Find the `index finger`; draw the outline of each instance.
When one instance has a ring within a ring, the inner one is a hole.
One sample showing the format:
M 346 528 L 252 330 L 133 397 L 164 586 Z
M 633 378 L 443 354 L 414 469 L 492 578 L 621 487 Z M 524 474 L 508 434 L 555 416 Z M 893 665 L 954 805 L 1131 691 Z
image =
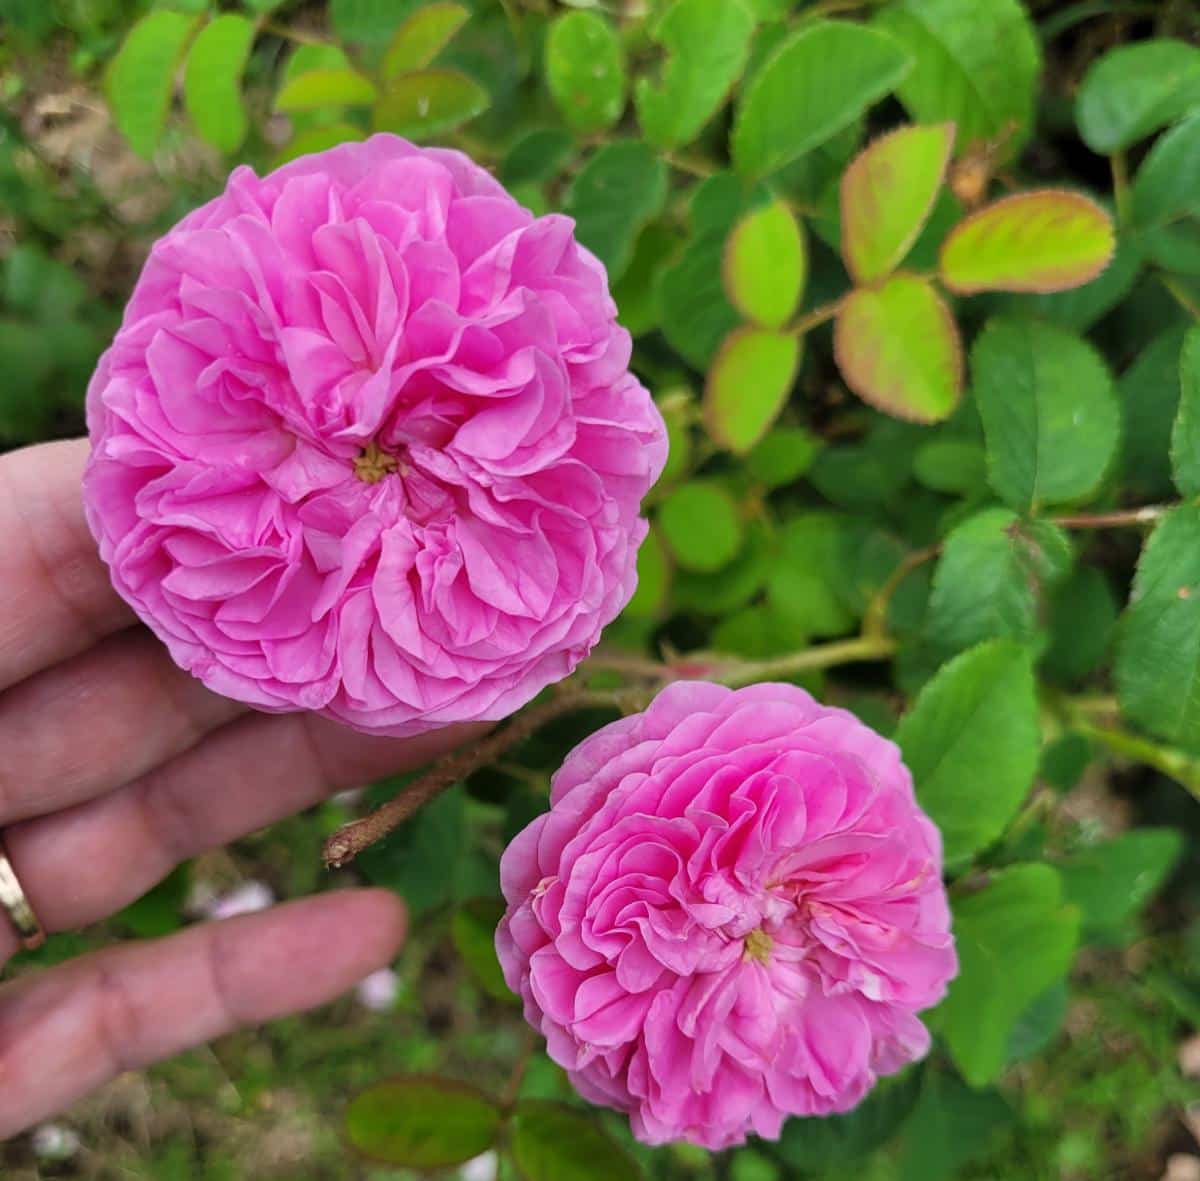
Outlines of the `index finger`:
M 0 690 L 88 648 L 99 639 L 134 622 L 133 613 L 114 591 L 84 517 L 81 482 L 89 448 L 87 439 L 46 443 L 0 456 L 0 536 L 3 546 L 0 574 Z

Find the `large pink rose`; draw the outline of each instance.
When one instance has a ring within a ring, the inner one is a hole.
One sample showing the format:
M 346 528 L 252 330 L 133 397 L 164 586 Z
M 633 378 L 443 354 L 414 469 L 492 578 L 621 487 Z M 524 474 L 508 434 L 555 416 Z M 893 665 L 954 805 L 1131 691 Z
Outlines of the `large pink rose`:
M 552 807 L 515 838 L 502 860 L 502 884 L 509 906 L 496 940 L 507 981 L 524 999 L 526 1016 L 547 1038 L 549 1052 L 587 1099 L 630 1112 L 634 1134 L 651 1144 L 682 1138 L 716 1149 L 739 1143 L 750 1133 L 776 1138 L 786 1116 L 842 1113 L 859 1102 L 878 1078 L 926 1054 L 930 1037 L 915 1013 L 938 1002 L 956 971 L 937 830 L 919 808 L 897 748 L 841 709 L 823 707 L 798 687 L 766 683 L 736 691 L 699 681 L 667 687 L 646 711 L 606 726 L 572 751 L 553 781 Z
M 617 324 L 603 268 L 572 236 L 572 222 L 560 216 L 534 218 L 467 157 L 383 135 L 298 160 L 261 179 L 239 167 L 221 196 L 191 214 L 156 244 L 87 393 L 93 452 L 85 483 L 88 517 L 118 590 L 184 666 L 214 690 L 270 711 L 315 710 L 368 731 L 402 736 L 453 721 L 502 718 L 572 670 L 633 593 L 636 550 L 647 529 L 638 507 L 666 458 L 663 424 L 646 391 L 628 371 L 630 339 Z

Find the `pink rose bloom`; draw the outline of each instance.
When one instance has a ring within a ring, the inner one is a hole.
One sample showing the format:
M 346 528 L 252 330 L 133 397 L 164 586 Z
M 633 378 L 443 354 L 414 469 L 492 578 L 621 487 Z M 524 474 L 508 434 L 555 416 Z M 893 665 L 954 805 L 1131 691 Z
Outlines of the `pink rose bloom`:
M 940 834 L 917 805 L 898 749 L 843 710 L 824 707 L 791 684 L 761 684 L 735 691 L 701 681 L 666 687 L 646 711 L 608 725 L 573 750 L 553 780 L 551 809 L 516 837 L 501 861 L 502 886 L 509 905 L 496 939 L 507 982 L 524 1000 L 526 1015 L 585 1098 L 629 1112 L 635 1136 L 651 1144 L 683 1138 L 716 1150 L 739 1143 L 750 1133 L 776 1138 L 787 1115 L 826 1115 L 855 1107 L 877 1080 L 927 1053 L 930 1035 L 915 1013 L 938 1002 L 957 969 L 941 869 Z
M 573 670 L 634 591 L 636 551 L 647 529 L 638 507 L 666 459 L 665 428 L 644 387 L 629 373 L 630 335 L 617 325 L 602 265 L 573 239 L 571 220 L 558 216 L 535 218 L 465 156 L 382 135 L 295 161 L 262 179 L 239 167 L 222 195 L 191 214 L 156 244 L 87 393 L 93 453 L 84 484 L 88 517 L 117 589 L 183 666 L 215 691 L 269 711 L 314 710 L 367 731 L 404 736 L 453 721 L 500 719 Z

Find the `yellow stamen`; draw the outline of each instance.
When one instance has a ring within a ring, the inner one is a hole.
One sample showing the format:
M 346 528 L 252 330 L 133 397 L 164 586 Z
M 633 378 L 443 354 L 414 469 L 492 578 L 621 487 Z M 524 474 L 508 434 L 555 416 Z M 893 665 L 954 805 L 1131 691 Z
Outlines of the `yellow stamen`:
M 397 471 L 399 466 L 398 458 L 382 450 L 375 441 L 371 441 L 359 456 L 353 462 L 355 476 L 366 484 L 374 485 L 381 481 L 384 477 Z
M 760 928 L 752 931 L 744 937 L 744 960 L 753 960 L 764 965 L 768 962 L 773 946 L 773 938 Z

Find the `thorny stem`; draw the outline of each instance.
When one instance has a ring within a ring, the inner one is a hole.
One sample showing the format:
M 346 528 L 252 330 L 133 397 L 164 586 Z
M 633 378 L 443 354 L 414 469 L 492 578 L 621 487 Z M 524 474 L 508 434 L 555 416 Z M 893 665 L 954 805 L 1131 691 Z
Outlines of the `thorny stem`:
M 1130 197 L 1127 161 L 1123 152 L 1118 151 L 1109 156 L 1113 187 L 1114 203 L 1118 224 L 1124 225 L 1128 222 Z
M 281 25 L 276 22 L 266 21 L 261 26 L 262 31 L 283 39 L 288 40 L 301 44 L 326 47 L 332 43 L 315 34 L 308 33 L 298 29 Z
M 398 795 L 365 817 L 342 826 L 329 837 L 324 846 L 323 856 L 328 868 L 341 868 L 364 850 L 389 834 L 428 801 L 482 767 L 492 764 L 508 750 L 526 739 L 547 722 L 578 709 L 594 707 L 610 707 L 623 710 L 644 705 L 644 695 L 626 689 L 610 690 L 588 690 L 568 685 L 545 702 L 518 715 L 505 727 L 472 746 L 441 759 Z
M 862 630 L 864 637 L 884 637 L 887 629 L 887 611 L 893 597 L 899 586 L 910 573 L 926 562 L 936 557 L 940 551 L 940 545 L 935 544 L 910 552 L 895 568 L 870 601 L 864 614 Z
M 1156 522 L 1174 508 L 1179 506 L 1172 504 L 1142 506 L 1137 508 L 1096 513 L 1065 514 L 1051 517 L 1051 521 L 1061 527 L 1083 529 L 1113 527 L 1137 526 Z
M 1193 319 L 1200 321 L 1200 305 L 1197 304 L 1183 285 L 1173 276 L 1160 271 L 1157 276 L 1161 284 L 1176 301 Z
M 1065 723 L 1070 730 L 1103 746 L 1118 757 L 1150 766 L 1177 782 L 1200 802 L 1200 759 L 1180 750 L 1137 735 L 1116 724 L 1101 724 L 1088 715 L 1104 711 L 1099 708 L 1104 702 L 1073 702 L 1067 700 L 1062 703 Z
M 805 333 L 836 316 L 845 301 L 844 297 L 819 306 L 795 321 L 786 331 L 798 336 Z

